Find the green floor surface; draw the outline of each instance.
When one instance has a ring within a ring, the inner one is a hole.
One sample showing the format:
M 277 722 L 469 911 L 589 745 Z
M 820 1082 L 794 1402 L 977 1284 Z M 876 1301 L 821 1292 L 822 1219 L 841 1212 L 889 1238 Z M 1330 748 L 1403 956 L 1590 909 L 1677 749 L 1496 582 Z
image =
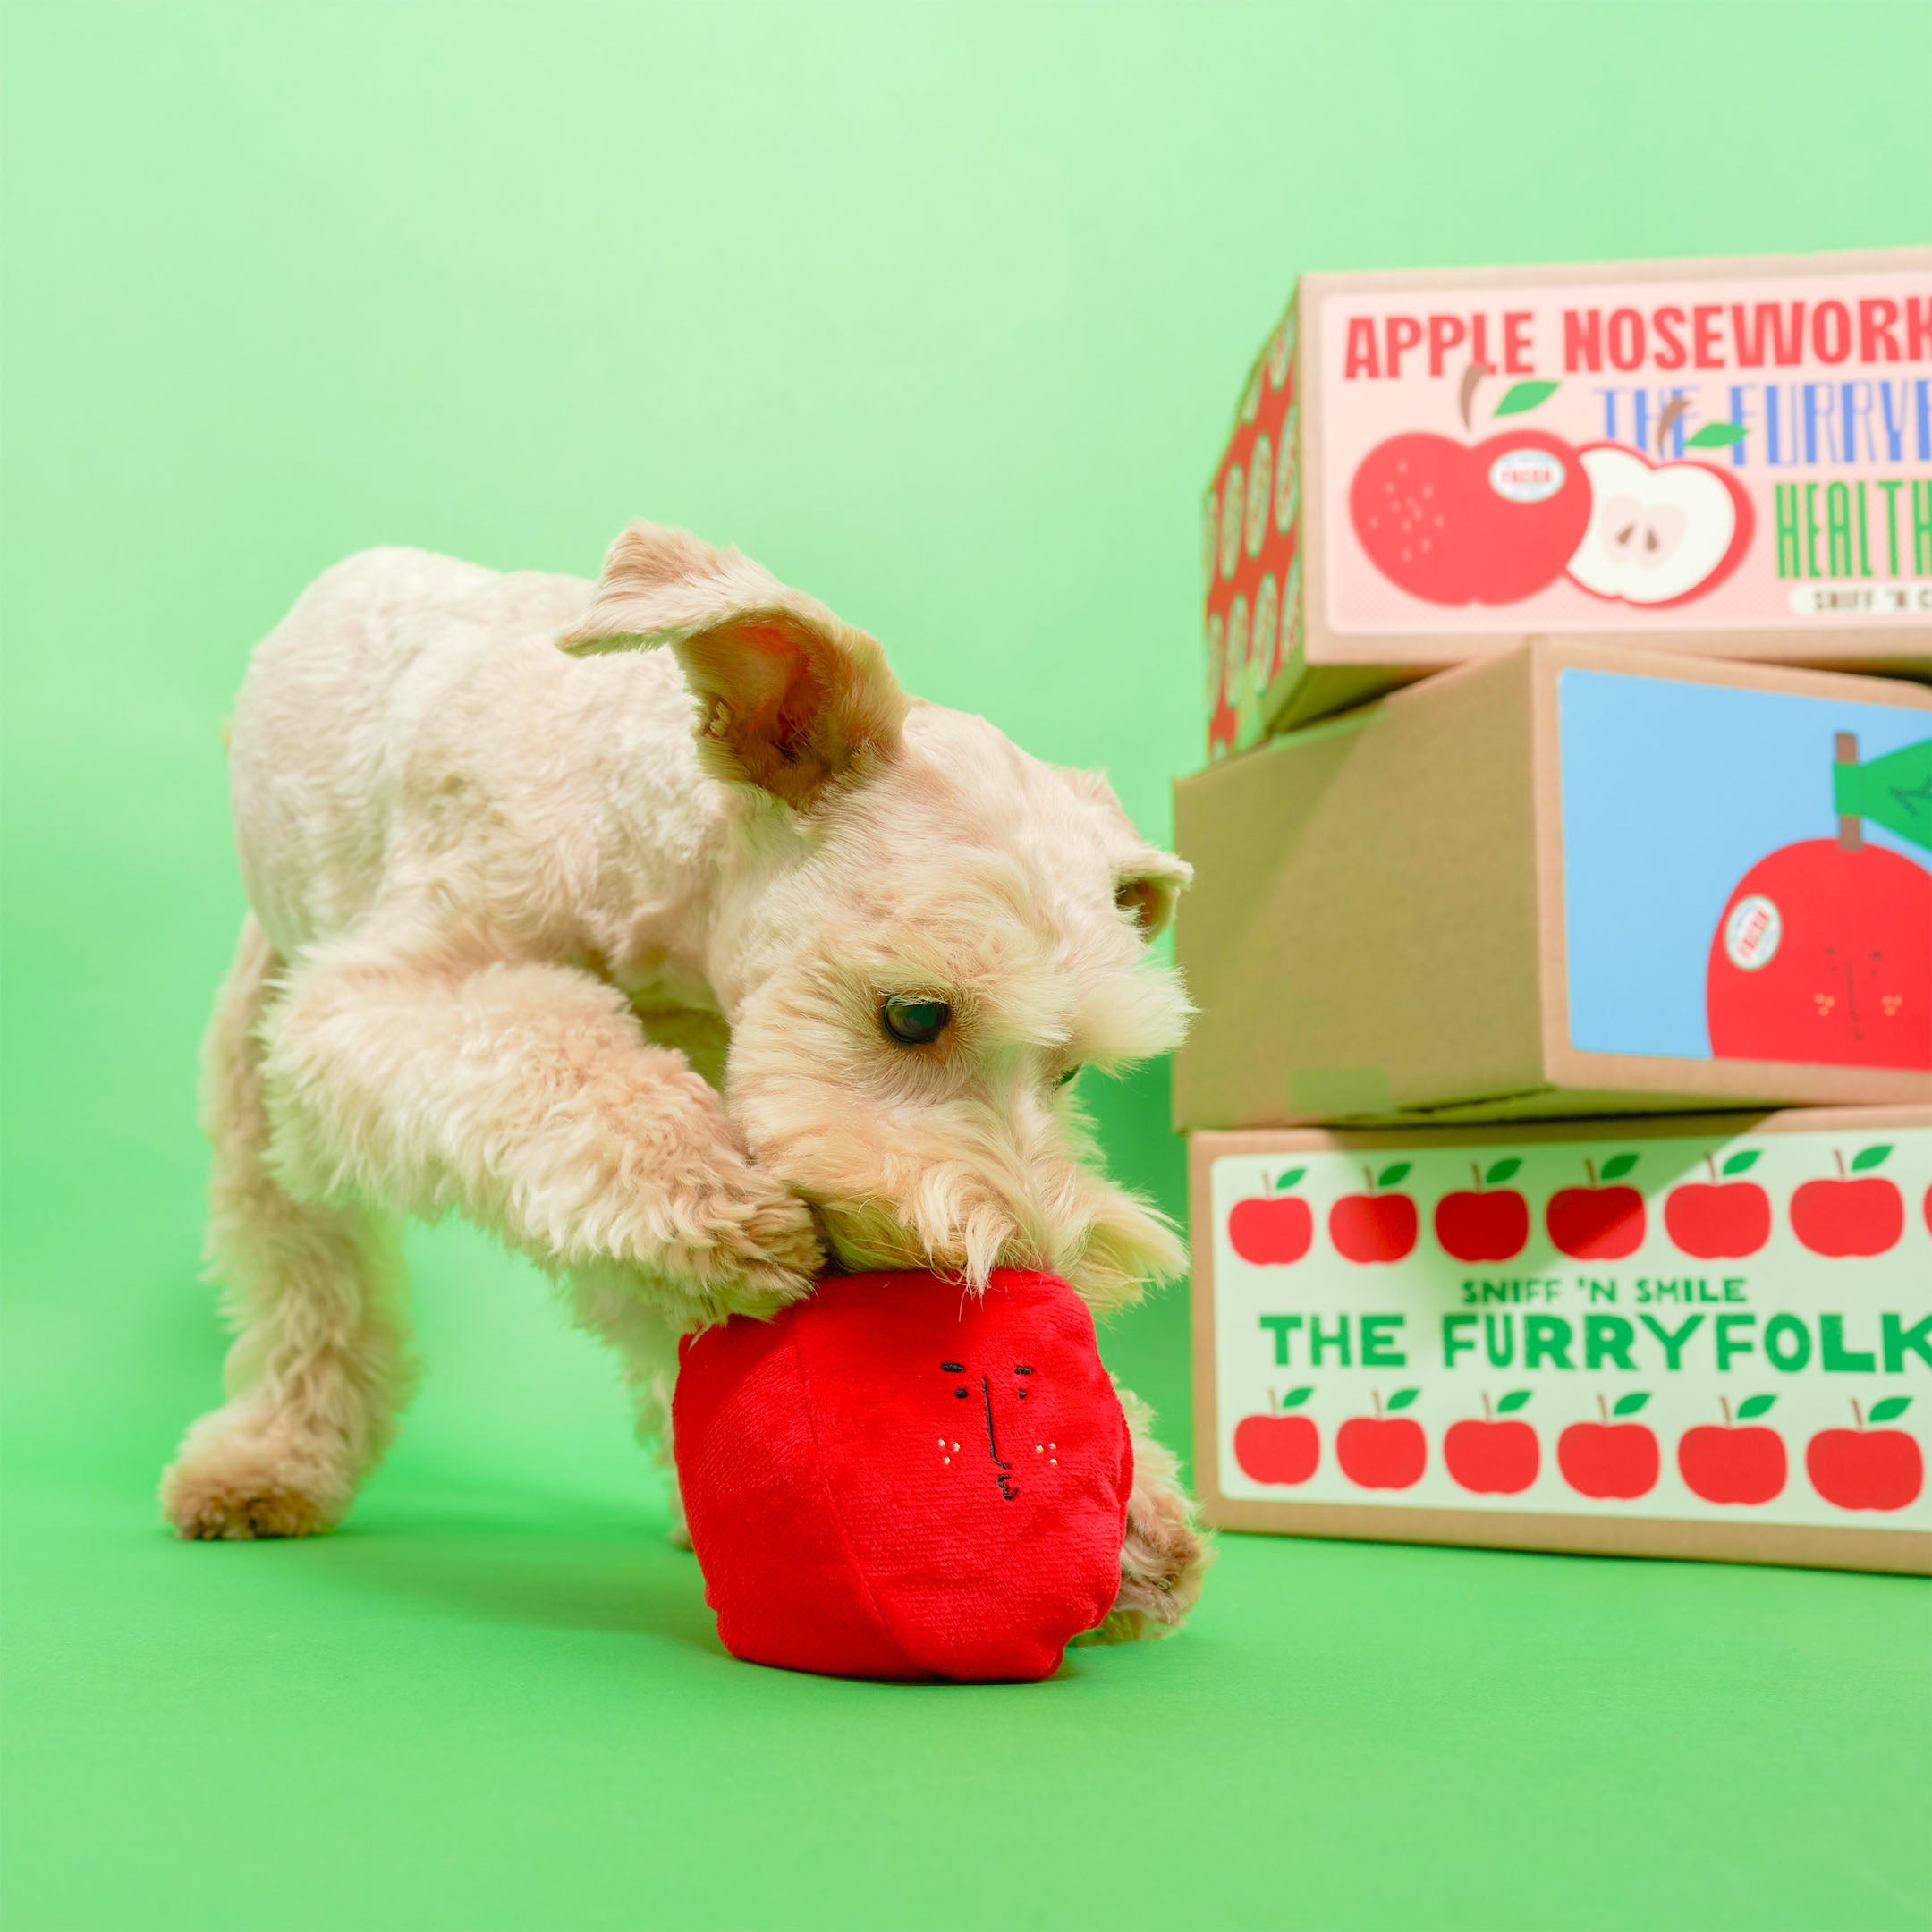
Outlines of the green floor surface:
M 140 1488 L 17 1474 L 7 1507 L 6 1923 L 15 1932 L 124 1928 L 961 1927 L 1923 1927 L 1931 1898 L 1928 1586 L 1913 1580 L 1229 1538 L 1194 1626 L 1169 1643 L 1080 1653 L 1046 1686 L 915 1689 L 842 1683 L 737 1665 L 716 1644 L 692 1559 L 663 1545 L 652 1508 L 495 1487 L 379 1483 L 348 1531 L 311 1544 L 181 1546 L 157 1530 Z

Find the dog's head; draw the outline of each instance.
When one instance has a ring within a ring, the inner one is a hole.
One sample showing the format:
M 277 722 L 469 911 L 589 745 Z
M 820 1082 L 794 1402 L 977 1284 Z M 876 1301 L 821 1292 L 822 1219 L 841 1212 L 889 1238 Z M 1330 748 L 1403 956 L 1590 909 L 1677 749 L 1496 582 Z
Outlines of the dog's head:
M 852 1267 L 935 1266 L 981 1284 L 995 1265 L 1048 1267 L 1103 1307 L 1132 1298 L 1145 1279 L 1175 1274 L 1184 1257 L 1166 1218 L 1102 1177 L 1072 1082 L 1083 1065 L 1112 1072 L 1178 1045 L 1189 1010 L 1175 973 L 1148 951 L 1190 875 L 1186 865 L 1140 840 L 1103 776 L 1046 766 L 983 720 L 906 699 L 876 641 L 734 552 L 640 523 L 614 545 L 589 611 L 560 641 L 573 652 L 664 645 L 675 652 L 694 697 L 700 759 L 728 788 L 736 851 L 715 915 L 711 977 L 732 1030 L 726 1104 L 758 1160 L 815 1206 L 840 1261 Z

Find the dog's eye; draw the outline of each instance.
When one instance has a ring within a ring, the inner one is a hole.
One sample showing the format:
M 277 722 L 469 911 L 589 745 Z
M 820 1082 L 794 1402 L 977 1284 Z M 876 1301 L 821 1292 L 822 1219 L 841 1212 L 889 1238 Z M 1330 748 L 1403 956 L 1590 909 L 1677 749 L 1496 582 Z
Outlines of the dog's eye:
M 928 1045 L 937 1038 L 952 1019 L 952 1008 L 945 1003 L 915 996 L 895 995 L 886 996 L 879 1010 L 882 1028 L 889 1038 L 899 1043 L 912 1046 Z

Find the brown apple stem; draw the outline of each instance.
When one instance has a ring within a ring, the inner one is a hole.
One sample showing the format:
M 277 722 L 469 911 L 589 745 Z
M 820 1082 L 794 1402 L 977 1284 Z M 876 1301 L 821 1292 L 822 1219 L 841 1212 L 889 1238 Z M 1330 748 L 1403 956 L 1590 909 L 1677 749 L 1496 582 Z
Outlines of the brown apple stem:
M 1862 844 L 1862 821 L 1857 814 L 1840 814 L 1838 820 L 1838 843 L 1842 850 L 1858 850 Z M 1855 733 L 1841 732 L 1835 734 L 1835 762 L 1841 765 L 1855 765 L 1858 761 L 1858 740 Z
M 1379 1419 L 1383 1412 L 1381 1401 L 1378 1391 L 1371 1390 L 1371 1396 L 1375 1416 Z
M 1856 1425 L 1859 1429 L 1863 1430 L 1865 1424 L 1861 1406 L 1856 1399 L 1852 1399 L 1852 1403 Z
M 1657 432 L 1656 454 L 1660 461 L 1664 455 L 1665 440 L 1672 429 L 1689 406 L 1689 398 L 1680 395 L 1672 398 L 1660 415 Z
M 1372 1193 L 1375 1186 L 1372 1166 L 1365 1165 L 1363 1170 L 1365 1182 L 1365 1189 Z
M 1466 369 L 1461 380 L 1458 404 L 1462 421 L 1466 432 L 1470 428 L 1471 409 L 1476 390 L 1481 379 L 1489 372 L 1488 366 L 1473 360 Z
M 1486 1420 L 1494 1420 L 1494 1410 L 1488 1392 L 1487 1390 L 1482 1393 Z
M 1597 1183 L 1597 1174 L 1593 1160 L 1586 1157 L 1585 1165 L 1589 1185 L 1595 1187 Z
M 1606 1396 L 1599 1392 L 1597 1397 L 1602 1422 L 1607 1426 L 1611 1420 L 1610 1409 Z
M 1476 1191 L 1480 1191 L 1483 1185 L 1481 1168 L 1479 1163 L 1471 1162 L 1471 1168 L 1472 1176 Z
M 1731 1406 L 1727 1398 L 1720 1396 L 1720 1405 L 1723 1412 L 1724 1426 L 1727 1429 L 1733 1426 Z
M 1709 1154 L 1705 1157 L 1707 1166 L 1709 1172 L 1711 1182 L 1714 1185 L 1719 1183 L 1719 1177 L 1714 1157 Z
M 1842 1151 L 1834 1148 L 1834 1157 L 1841 1180 L 1847 1177 L 1847 1171 Z

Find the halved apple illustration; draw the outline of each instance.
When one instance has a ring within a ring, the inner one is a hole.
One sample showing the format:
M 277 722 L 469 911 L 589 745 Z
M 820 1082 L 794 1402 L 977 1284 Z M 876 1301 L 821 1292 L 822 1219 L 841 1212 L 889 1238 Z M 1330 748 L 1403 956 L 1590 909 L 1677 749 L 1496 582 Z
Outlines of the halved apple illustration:
M 1570 580 L 1591 595 L 1648 608 L 1680 604 L 1707 594 L 1734 570 L 1749 547 L 1754 521 L 1750 498 L 1731 476 L 1713 465 L 1688 460 L 1657 463 L 1629 446 L 1605 443 L 1582 446 L 1577 457 L 1590 483 L 1589 524 L 1565 569 Z

